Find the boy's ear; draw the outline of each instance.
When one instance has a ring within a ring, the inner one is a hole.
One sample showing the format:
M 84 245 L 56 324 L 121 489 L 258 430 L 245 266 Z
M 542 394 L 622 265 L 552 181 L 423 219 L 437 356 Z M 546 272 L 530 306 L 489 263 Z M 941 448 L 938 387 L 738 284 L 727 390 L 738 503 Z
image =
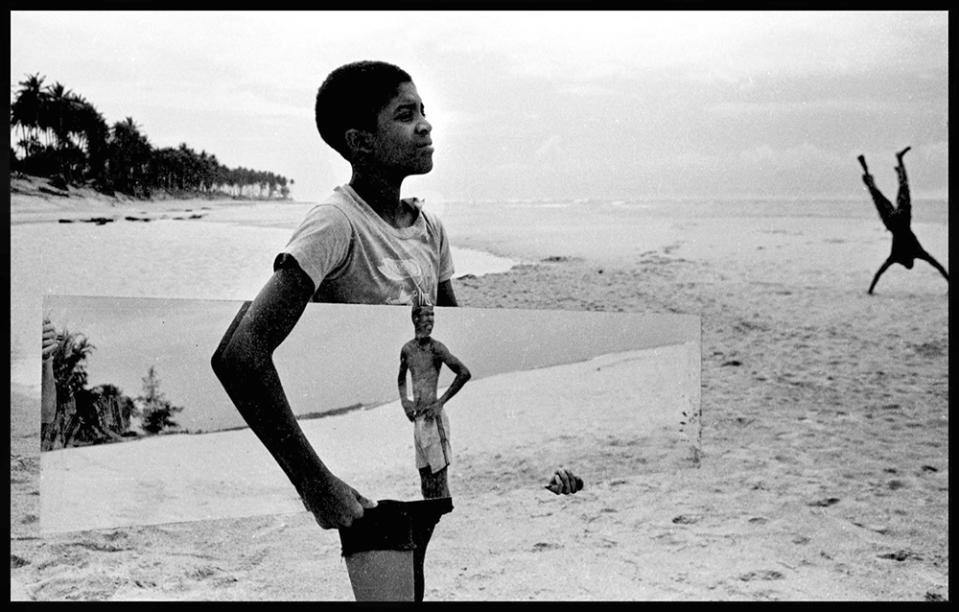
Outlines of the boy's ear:
M 349 128 L 345 134 L 345 141 L 347 145 L 354 154 L 359 153 L 369 153 L 373 147 L 372 143 L 373 139 L 373 135 L 368 131 L 355 128 Z

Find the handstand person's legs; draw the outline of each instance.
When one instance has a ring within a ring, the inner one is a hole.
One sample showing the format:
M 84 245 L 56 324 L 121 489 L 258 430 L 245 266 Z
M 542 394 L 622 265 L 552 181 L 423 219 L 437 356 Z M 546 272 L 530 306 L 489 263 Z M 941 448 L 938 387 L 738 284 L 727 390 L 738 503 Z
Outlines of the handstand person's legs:
M 860 155 L 858 159 L 864 170 L 863 181 L 868 189 L 883 223 L 889 229 L 891 217 L 895 210 L 892 203 L 876 187 L 873 177 L 868 171 L 864 156 Z
M 893 262 L 890 258 L 884 261 L 884 262 L 876 273 L 872 281 L 867 293 L 872 294 L 874 288 L 878 281 L 880 277 Z
M 911 206 L 910 193 L 906 171 L 902 158 L 911 147 L 907 147 L 896 154 L 898 165 L 897 163 L 896 169 L 899 185 L 897 197 L 897 208 L 900 214 L 905 214 L 907 219 L 911 219 Z

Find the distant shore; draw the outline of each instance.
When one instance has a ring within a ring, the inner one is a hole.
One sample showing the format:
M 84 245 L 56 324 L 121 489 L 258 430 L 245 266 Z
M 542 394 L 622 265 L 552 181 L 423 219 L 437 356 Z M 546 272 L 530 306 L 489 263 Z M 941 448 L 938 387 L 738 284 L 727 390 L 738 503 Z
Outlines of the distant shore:
M 150 199 L 138 199 L 120 193 L 109 195 L 86 186 L 69 186 L 65 189 L 58 189 L 46 178 L 20 174 L 12 174 L 10 180 L 10 221 L 12 225 L 27 223 L 78 222 L 105 223 L 116 221 L 147 221 L 164 218 L 189 219 L 191 215 L 201 215 L 212 208 L 249 206 L 269 202 L 294 202 L 290 200 L 263 200 L 222 196 L 214 197 L 191 194 L 172 194 L 158 193 Z

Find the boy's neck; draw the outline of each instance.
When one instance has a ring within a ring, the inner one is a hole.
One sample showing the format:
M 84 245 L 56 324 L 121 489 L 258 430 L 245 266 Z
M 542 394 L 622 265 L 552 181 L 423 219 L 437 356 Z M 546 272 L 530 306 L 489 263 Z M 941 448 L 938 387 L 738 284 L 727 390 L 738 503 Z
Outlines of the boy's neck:
M 384 221 L 397 228 L 404 228 L 412 225 L 416 217 L 410 209 L 403 204 L 400 198 L 400 191 L 401 181 L 394 181 L 366 173 L 354 168 L 349 185 Z

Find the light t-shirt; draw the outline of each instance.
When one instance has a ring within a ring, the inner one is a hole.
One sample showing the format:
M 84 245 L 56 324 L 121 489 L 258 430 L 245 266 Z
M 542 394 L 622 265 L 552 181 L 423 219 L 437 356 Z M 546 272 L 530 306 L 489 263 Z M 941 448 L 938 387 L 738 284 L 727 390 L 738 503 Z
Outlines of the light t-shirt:
M 451 279 L 454 271 L 448 240 L 443 227 L 438 218 L 424 210 L 420 201 L 414 198 L 403 201 L 419 210 L 415 223 L 405 228 L 395 228 L 382 219 L 348 184 L 334 189 L 330 197 L 310 210 L 274 263 L 274 269 L 279 269 L 291 256 L 314 283 L 315 290 L 312 300 L 318 302 L 379 304 L 411 304 L 417 299 L 436 305 L 438 283 Z

